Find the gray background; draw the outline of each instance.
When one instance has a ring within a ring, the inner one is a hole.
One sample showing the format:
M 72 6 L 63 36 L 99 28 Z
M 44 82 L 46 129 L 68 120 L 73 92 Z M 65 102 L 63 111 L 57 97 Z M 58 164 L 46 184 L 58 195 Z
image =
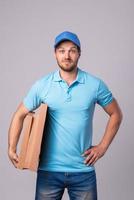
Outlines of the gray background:
M 13 113 L 28 91 L 33 83 L 39 78 L 54 70 L 58 67 L 53 54 L 53 45 L 55 36 L 64 30 L 68 30 L 77 33 L 81 41 L 82 47 L 82 54 L 79 63 L 79 67 L 103 79 L 107 84 L 120 104 L 124 115 L 124 119 L 117 135 L 104 157 L 96 163 L 96 167 L 98 186 L 98 194 L 99 200 L 129 200 L 133 199 L 134 193 L 134 175 L 133 171 L 134 167 L 133 154 L 134 147 L 133 124 L 133 109 L 134 105 L 133 96 L 133 87 L 134 73 L 132 55 L 134 43 L 133 37 L 134 33 L 133 21 L 134 13 L 134 0 L 93 0 L 95 1 L 87 0 L 72 0 L 68 1 L 60 0 L 40 0 L 36 1 L 32 0 L 0 0 L 0 72 L 0 94 L 1 92 L 0 104 L 0 196 L 1 200 L 34 200 L 36 173 L 27 171 L 16 170 L 9 161 L 7 155 L 7 138 L 8 130 L 11 119 Z M 94 117 L 94 133 L 93 144 L 98 143 L 104 132 L 105 126 L 108 119 L 108 115 L 104 113 L 103 109 L 97 105 Z M 65 200 L 69 199 L 66 189 L 63 198 Z

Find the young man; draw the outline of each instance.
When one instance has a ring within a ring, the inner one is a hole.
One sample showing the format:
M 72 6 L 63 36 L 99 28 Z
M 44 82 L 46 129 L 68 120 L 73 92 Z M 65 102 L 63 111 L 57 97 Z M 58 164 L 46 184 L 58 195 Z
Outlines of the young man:
M 42 102 L 46 103 L 48 107 L 47 123 L 45 129 L 45 138 L 43 142 L 37 175 L 36 192 L 35 199 L 38 200 L 61 200 L 65 188 L 67 188 L 70 199 L 83 200 L 97 200 L 97 189 L 95 168 L 94 165 L 98 159 L 102 157 L 105 153 L 117 132 L 122 120 L 122 114 L 117 102 L 105 83 L 100 79 L 82 70 L 78 67 L 78 63 L 81 53 L 81 47 L 79 39 L 77 35 L 71 32 L 66 31 L 59 34 L 55 39 L 55 43 L 54 47 L 55 51 L 55 56 L 59 69 L 51 73 L 36 81 L 25 98 L 18 108 L 13 117 L 9 131 L 9 148 L 8 155 L 15 167 L 18 160 L 16 149 L 18 140 L 22 127 L 24 118 L 28 112 L 33 110 L 40 106 Z M 96 103 L 100 105 L 109 116 L 109 120 L 101 140 L 96 146 L 92 146 L 92 125 L 93 115 Z

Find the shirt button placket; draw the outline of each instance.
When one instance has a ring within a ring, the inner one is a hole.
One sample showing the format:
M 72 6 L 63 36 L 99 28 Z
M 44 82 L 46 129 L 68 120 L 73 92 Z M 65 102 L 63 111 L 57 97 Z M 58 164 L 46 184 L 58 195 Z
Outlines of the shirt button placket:
M 71 101 L 71 95 L 68 87 L 66 94 L 67 96 L 67 100 L 66 98 L 67 102 Z

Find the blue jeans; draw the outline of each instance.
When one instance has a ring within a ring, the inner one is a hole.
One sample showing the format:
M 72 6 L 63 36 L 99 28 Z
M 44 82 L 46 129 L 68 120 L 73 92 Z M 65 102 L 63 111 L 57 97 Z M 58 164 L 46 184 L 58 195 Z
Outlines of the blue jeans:
M 97 192 L 96 175 L 95 170 L 94 170 L 90 172 L 56 172 L 48 171 L 38 170 L 37 174 L 36 189 L 35 200 L 61 200 L 64 192 L 64 190 L 66 187 L 70 198 L 70 200 L 97 200 Z

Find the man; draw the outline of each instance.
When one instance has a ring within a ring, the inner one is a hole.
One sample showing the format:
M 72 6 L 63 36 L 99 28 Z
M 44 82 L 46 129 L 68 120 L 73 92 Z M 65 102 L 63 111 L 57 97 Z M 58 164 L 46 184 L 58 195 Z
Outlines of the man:
M 18 159 L 16 152 L 16 149 L 24 118 L 28 112 L 34 110 L 43 102 L 48 105 L 48 110 L 47 121 L 45 129 L 45 137 L 42 144 L 42 147 L 39 166 L 37 174 L 36 191 L 35 199 L 38 200 L 61 200 L 65 188 L 67 188 L 70 199 L 81 200 L 97 200 L 97 188 L 95 168 L 94 165 L 98 159 L 102 157 L 105 153 L 117 132 L 122 120 L 122 113 L 117 102 L 105 83 L 100 79 L 84 71 L 78 67 L 78 63 L 81 53 L 81 46 L 80 41 L 77 35 L 68 31 L 66 31 L 59 34 L 55 39 L 54 50 L 55 48 L 55 55 L 59 69 L 36 81 L 25 98 L 18 108 L 13 117 L 9 132 L 9 147 L 8 151 L 9 157 L 14 165 L 16 166 Z M 98 145 L 92 146 L 92 123 L 93 115 L 96 103 L 100 105 L 109 116 L 109 120 L 102 138 Z

